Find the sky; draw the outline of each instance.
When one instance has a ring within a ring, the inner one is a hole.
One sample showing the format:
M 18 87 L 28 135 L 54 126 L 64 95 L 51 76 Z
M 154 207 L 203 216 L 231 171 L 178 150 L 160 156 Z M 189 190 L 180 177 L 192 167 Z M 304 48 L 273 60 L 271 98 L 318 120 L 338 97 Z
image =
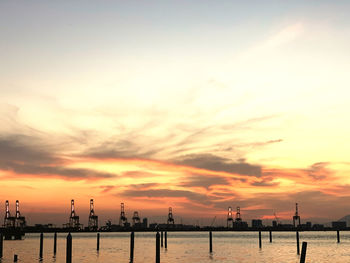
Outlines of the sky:
M 29 224 L 46 223 L 63 224 L 69 220 L 71 198 L 75 200 L 76 210 L 83 224 L 87 224 L 90 197 L 94 199 L 96 213 L 102 226 L 107 219 L 118 224 L 121 202 L 125 203 L 126 215 L 130 221 L 134 211 L 153 222 L 166 223 L 168 207 L 172 207 L 176 223 L 208 225 L 216 215 L 216 224 L 224 225 L 228 207 L 240 207 L 243 220 L 259 218 L 267 222 L 277 218 L 291 223 L 297 201 L 302 221 L 321 223 L 337 220 L 350 212 L 350 163 L 349 158 L 350 110 L 349 106 L 350 32 L 349 1 L 233 1 L 186 0 L 172 1 L 69 1 L 1 0 L 0 5 L 0 177 L 1 186 L 0 203 L 9 200 L 11 212 L 15 209 L 15 200 L 19 200 L 22 215 L 26 216 Z

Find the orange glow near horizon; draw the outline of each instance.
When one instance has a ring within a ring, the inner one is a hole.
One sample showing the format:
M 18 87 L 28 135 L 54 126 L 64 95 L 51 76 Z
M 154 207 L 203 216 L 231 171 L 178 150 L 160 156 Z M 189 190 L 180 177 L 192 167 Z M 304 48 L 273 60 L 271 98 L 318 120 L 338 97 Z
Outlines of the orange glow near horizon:
M 302 170 L 282 170 L 264 168 L 260 177 L 201 169 L 195 167 L 179 165 L 166 162 L 143 159 L 107 159 L 77 158 L 64 163 L 66 169 L 85 169 L 92 172 L 107 173 L 112 176 L 104 178 L 84 177 L 69 178 L 55 174 L 19 174 L 12 171 L 0 171 L 4 189 L 1 194 L 1 199 L 22 199 L 21 206 L 25 212 L 34 211 L 45 213 L 67 213 L 70 199 L 75 199 L 80 210 L 88 210 L 88 199 L 95 198 L 98 210 L 118 212 L 120 202 L 127 203 L 127 209 L 131 211 L 136 210 L 144 212 L 149 216 L 158 214 L 160 210 L 166 211 L 167 207 L 173 207 L 178 214 L 186 215 L 211 217 L 218 214 L 225 215 L 228 206 L 241 206 L 242 212 L 249 216 L 264 219 L 272 219 L 276 199 L 288 201 L 288 195 L 296 195 L 301 192 L 307 192 L 318 191 L 334 197 L 342 195 L 331 189 L 330 181 L 342 177 L 325 178 L 321 180 L 317 180 Z M 278 214 L 281 219 L 288 219 L 293 213 L 293 199 L 290 204 L 291 208 L 276 208 L 282 210 Z M 205 180 L 211 181 L 205 186 Z M 330 190 L 325 190 L 327 185 Z M 312 212 L 308 215 L 313 216 Z

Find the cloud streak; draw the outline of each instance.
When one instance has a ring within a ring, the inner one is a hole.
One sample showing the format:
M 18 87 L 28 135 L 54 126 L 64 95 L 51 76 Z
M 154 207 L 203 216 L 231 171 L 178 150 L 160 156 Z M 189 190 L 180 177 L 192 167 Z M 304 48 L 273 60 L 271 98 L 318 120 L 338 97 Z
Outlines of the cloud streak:
M 260 177 L 261 175 L 261 166 L 256 165 L 252 165 L 241 160 L 238 162 L 234 162 L 227 158 L 220 157 L 212 154 L 195 154 L 191 155 L 187 155 L 174 162 L 180 165 L 186 165 L 199 168 L 204 169 L 215 171 L 221 171 L 236 174 L 251 176 Z

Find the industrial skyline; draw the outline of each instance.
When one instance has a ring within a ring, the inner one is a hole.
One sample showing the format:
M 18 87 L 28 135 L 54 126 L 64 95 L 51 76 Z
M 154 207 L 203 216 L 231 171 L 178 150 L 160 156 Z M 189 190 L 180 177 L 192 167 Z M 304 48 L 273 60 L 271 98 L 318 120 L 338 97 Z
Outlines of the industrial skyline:
M 19 200 L 16 200 L 16 205 L 15 216 L 11 216 L 12 214 L 10 207 L 9 200 L 6 200 L 5 205 L 4 221 L 2 227 L 7 228 L 22 228 L 26 226 L 44 226 L 48 228 L 55 228 L 70 229 L 90 231 L 96 231 L 107 227 L 116 226 L 123 228 L 127 228 L 141 226 L 146 228 L 150 225 L 166 225 L 170 226 L 175 225 L 187 225 L 203 227 L 225 227 L 228 229 L 239 229 L 249 227 L 253 227 L 257 225 L 267 227 L 271 226 L 275 227 L 279 226 L 286 229 L 291 228 L 295 228 L 308 225 L 308 229 L 311 229 L 311 223 L 316 224 L 316 227 L 323 225 L 318 222 L 312 222 L 305 218 L 302 222 L 299 212 L 298 203 L 295 204 L 295 213 L 289 217 L 283 220 L 277 216 L 276 212 L 273 213 L 273 219 L 269 220 L 258 218 L 242 218 L 241 211 L 241 207 L 237 206 L 234 213 L 233 207 L 229 206 L 225 212 L 226 219 L 223 213 L 216 215 L 212 218 L 183 218 L 182 215 L 176 215 L 177 219 L 176 224 L 172 206 L 168 208 L 167 216 L 163 216 L 149 217 L 142 214 L 142 210 L 131 212 L 127 214 L 124 203 L 120 203 L 119 215 L 117 210 L 114 218 L 100 218 L 95 211 L 94 199 L 90 199 L 90 206 L 88 216 L 83 215 L 81 216 L 77 213 L 74 198 L 70 202 L 70 209 L 69 218 L 67 214 L 64 223 L 56 221 L 54 222 L 44 222 L 45 218 L 41 218 L 40 222 L 28 222 L 28 218 L 22 215 L 19 210 Z M 340 219 L 333 218 L 331 222 L 326 222 L 326 228 L 335 222 L 347 224 L 348 219 Z M 166 211 L 163 207 L 162 212 Z
M 215 215 L 225 225 L 227 207 L 241 207 L 243 219 L 275 220 L 274 212 L 282 220 L 290 220 L 295 213 L 294 203 L 301 203 L 302 220 L 323 223 L 338 219 L 348 214 L 350 201 L 350 150 L 349 91 L 350 2 L 341 0 L 281 1 L 196 0 L 182 1 L 155 0 L 145 1 L 71 1 L 1 0 L 0 5 L 0 202 L 21 200 L 21 212 L 29 222 L 64 224 L 71 212 L 68 203 L 74 198 L 76 211 L 85 226 L 91 210 L 89 200 L 94 198 L 94 208 L 100 222 L 119 220 L 119 204 L 125 201 L 127 218 L 138 216 L 156 220 L 167 219 L 168 207 L 174 208 L 174 218 L 181 217 L 184 222 L 202 220 L 209 225 Z

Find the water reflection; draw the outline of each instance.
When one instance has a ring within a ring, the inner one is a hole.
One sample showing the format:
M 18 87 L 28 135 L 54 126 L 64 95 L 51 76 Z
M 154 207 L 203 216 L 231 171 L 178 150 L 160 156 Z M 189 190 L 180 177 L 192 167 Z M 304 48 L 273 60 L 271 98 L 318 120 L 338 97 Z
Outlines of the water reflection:
M 168 237 L 169 247 L 161 249 L 161 263 L 189 262 L 208 263 L 218 262 L 222 263 L 241 262 L 245 263 L 260 262 L 299 262 L 297 251 L 295 232 L 273 232 L 273 242 L 269 243 L 269 232 L 262 233 L 262 248 L 259 249 L 258 237 L 256 232 L 213 232 L 213 253 L 208 253 L 208 232 L 183 232 L 181 233 L 171 233 Z M 129 262 L 130 251 L 129 238 L 130 233 L 101 233 L 101 243 L 100 250 L 96 251 L 96 236 L 88 233 L 73 233 L 73 262 L 87 262 L 106 263 L 119 262 Z M 39 246 L 39 234 L 28 234 L 25 240 L 19 241 L 4 241 L 4 258 L 0 259 L 0 263 L 13 262 L 13 254 L 20 254 L 19 262 L 31 263 L 36 261 L 50 263 L 66 263 L 66 233 L 59 233 L 57 240 L 57 255 L 53 254 L 53 237 L 46 233 L 44 243 L 43 260 L 38 259 L 37 253 Z M 332 262 L 350 262 L 350 252 L 348 248 L 350 244 L 350 233 L 343 231 L 341 235 L 341 242 L 337 243 L 336 233 L 332 232 L 300 232 L 300 241 L 308 241 L 306 261 L 310 263 L 323 262 L 329 262 L 329 258 L 333 258 Z M 134 263 L 149 262 L 155 262 L 155 250 L 154 233 L 135 233 L 135 240 Z

